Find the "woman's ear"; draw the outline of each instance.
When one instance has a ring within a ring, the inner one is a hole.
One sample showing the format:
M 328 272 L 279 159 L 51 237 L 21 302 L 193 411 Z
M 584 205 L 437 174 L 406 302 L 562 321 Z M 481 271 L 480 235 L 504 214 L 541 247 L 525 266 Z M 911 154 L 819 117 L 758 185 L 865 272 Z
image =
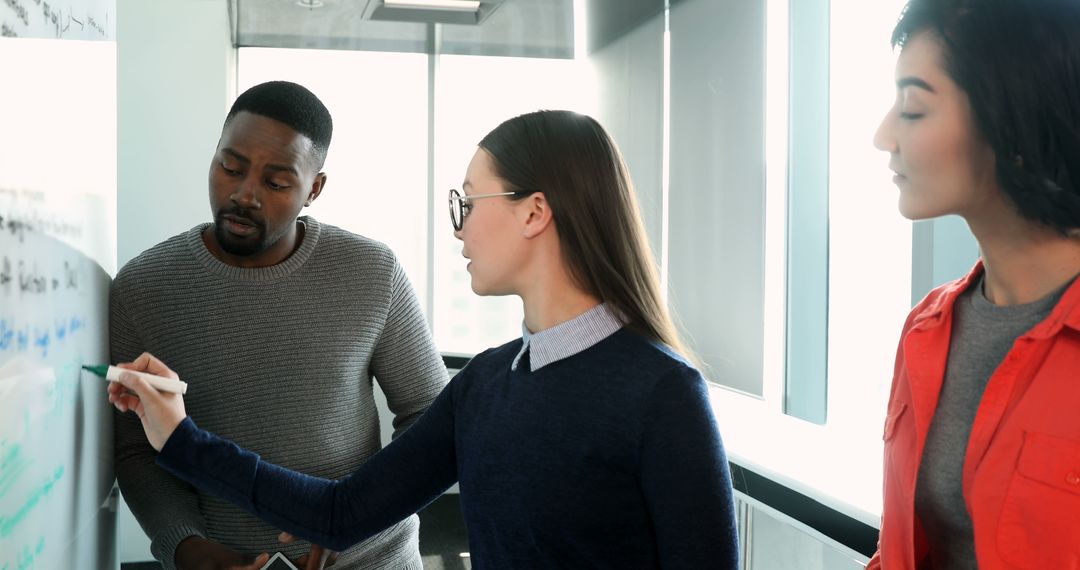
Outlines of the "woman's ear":
M 554 224 L 553 212 L 543 192 L 534 192 L 521 201 L 518 206 L 521 218 L 523 222 L 522 235 L 527 239 L 533 238 L 543 233 L 546 229 Z

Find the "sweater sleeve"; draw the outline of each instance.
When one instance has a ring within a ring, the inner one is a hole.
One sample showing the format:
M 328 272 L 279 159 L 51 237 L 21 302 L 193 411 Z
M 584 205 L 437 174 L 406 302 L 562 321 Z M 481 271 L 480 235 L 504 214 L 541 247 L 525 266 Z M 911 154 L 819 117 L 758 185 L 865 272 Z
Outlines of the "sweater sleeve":
M 391 298 L 387 319 L 374 351 L 372 359 L 373 373 L 386 396 L 389 409 L 394 415 L 394 438 L 398 437 L 424 412 L 447 383 L 448 375 L 440 354 L 435 345 L 425 317 L 411 285 L 403 269 L 395 258 L 393 264 Z
M 642 444 L 642 482 L 646 503 L 652 519 L 662 568 L 711 568 L 736 569 L 738 564 L 738 540 L 731 479 L 725 452 L 709 401 L 704 380 L 693 368 L 683 368 L 658 380 L 651 398 L 651 409 L 645 422 Z
M 197 493 L 188 485 L 169 474 L 154 464 L 156 453 L 147 440 L 138 418 L 131 414 L 123 414 L 114 410 L 115 472 L 124 499 L 151 542 L 151 552 L 162 564 L 165 570 L 175 570 L 175 552 L 180 542 L 191 536 L 206 537 L 205 523 L 198 505 Z M 121 284 L 123 280 L 119 277 L 112 285 L 110 299 L 110 356 L 112 363 L 133 361 L 143 350 L 137 328 L 127 309 Z
M 335 481 L 298 473 L 264 461 L 256 454 L 198 428 L 189 417 L 181 423 L 166 443 L 157 459 L 159 465 L 206 492 L 230 501 L 272 525 L 311 542 L 341 551 L 375 534 L 423 508 L 457 480 L 452 384 L 436 400 L 429 409 L 409 430 L 371 458 L 347 478 Z

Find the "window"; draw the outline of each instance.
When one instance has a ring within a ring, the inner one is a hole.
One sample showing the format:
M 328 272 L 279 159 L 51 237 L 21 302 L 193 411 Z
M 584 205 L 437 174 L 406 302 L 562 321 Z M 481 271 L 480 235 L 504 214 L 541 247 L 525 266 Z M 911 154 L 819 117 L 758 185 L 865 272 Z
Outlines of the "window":
M 569 109 L 589 113 L 593 104 L 590 74 L 587 66 L 574 60 L 347 51 L 240 48 L 238 64 L 238 93 L 263 81 L 286 79 L 305 85 L 321 98 L 334 118 L 334 136 L 324 170 L 328 176 L 326 190 L 306 212 L 323 221 L 386 243 L 397 255 L 432 320 L 436 344 L 442 351 L 473 354 L 520 336 L 521 308 L 517 297 L 477 297 L 471 290 L 459 241 L 454 238 L 445 203 L 448 190 L 459 186 L 479 140 L 500 122 L 518 114 L 543 109 Z M 434 93 L 434 142 L 429 145 L 429 93 Z M 429 188 L 429 163 L 434 165 L 433 188 Z
M 741 463 L 874 526 L 880 511 L 881 463 L 880 433 L 897 338 L 911 301 L 911 224 L 899 215 L 885 155 L 872 146 L 873 131 L 893 101 L 893 54 L 888 37 L 904 2 L 869 3 L 856 1 L 735 0 L 722 5 L 706 0 L 681 0 L 589 55 L 599 67 L 600 112 L 622 146 L 632 145 L 627 157 L 634 174 L 646 173 L 646 219 L 669 206 L 668 220 L 649 227 L 669 226 L 658 250 L 666 253 L 671 301 L 717 388 L 711 394 L 730 457 Z M 669 128 L 670 149 L 640 148 L 641 141 L 659 142 Z M 653 124 L 668 108 L 669 125 Z M 668 180 L 654 183 L 652 174 L 663 171 Z M 633 90 L 614 90 L 611 85 L 634 85 Z M 633 121 L 619 113 L 634 108 Z M 662 199 L 655 189 L 670 184 Z M 627 67 L 630 57 L 645 63 Z M 670 168 L 660 166 L 669 154 Z
M 461 250 L 461 242 L 454 238 L 445 207 L 446 194 L 450 188 L 460 188 L 468 164 L 481 138 L 503 121 L 517 115 L 541 109 L 568 109 L 591 114 L 592 99 L 588 69 L 575 60 L 559 60 L 470 56 L 441 56 L 436 77 L 436 148 L 434 198 L 438 206 L 435 219 L 434 287 L 435 293 L 433 312 L 436 345 L 443 351 L 472 354 L 521 336 L 521 303 L 517 297 L 480 297 L 472 293 Z
M 827 249 L 807 261 L 827 270 L 827 326 L 818 334 L 827 334 L 826 362 L 828 415 L 821 426 L 785 414 L 787 352 L 787 304 L 798 282 L 789 281 L 791 229 L 807 211 L 787 201 L 788 183 L 794 189 L 801 181 L 786 181 L 786 176 L 801 176 L 788 162 L 801 150 L 790 146 L 807 143 L 792 130 L 800 121 L 786 114 L 802 113 L 788 43 L 800 37 L 794 34 L 795 14 L 784 0 L 772 0 L 767 6 L 767 169 L 769 179 L 766 218 L 764 387 L 762 400 L 724 390 L 714 392 L 717 415 L 733 458 L 864 522 L 876 526 L 881 507 L 881 426 L 899 331 L 911 304 L 911 224 L 896 211 L 896 189 L 891 185 L 886 156 L 872 146 L 873 132 L 893 101 L 893 54 L 888 37 L 904 2 L 867 3 L 854 0 L 831 0 L 828 9 L 828 75 L 827 164 L 815 166 L 827 170 Z
M 888 155 L 872 146 L 873 134 L 895 98 L 894 68 L 895 56 L 889 44 L 892 29 L 905 3 L 900 0 L 872 3 L 833 0 L 830 34 L 832 64 L 830 81 L 829 280 L 829 395 L 830 421 L 853 435 L 862 431 L 868 450 L 880 448 L 880 432 L 901 327 L 911 307 L 912 224 L 897 211 L 898 193 L 887 167 Z
M 289 80 L 304 85 L 317 95 L 329 109 L 334 121 L 334 132 L 324 170 L 327 174 L 326 190 L 305 212 L 319 220 L 385 243 L 396 253 L 421 301 L 426 297 L 427 277 L 427 160 L 428 138 L 427 115 L 427 58 L 424 54 L 266 48 L 241 48 L 238 57 L 238 94 L 253 85 L 272 80 Z

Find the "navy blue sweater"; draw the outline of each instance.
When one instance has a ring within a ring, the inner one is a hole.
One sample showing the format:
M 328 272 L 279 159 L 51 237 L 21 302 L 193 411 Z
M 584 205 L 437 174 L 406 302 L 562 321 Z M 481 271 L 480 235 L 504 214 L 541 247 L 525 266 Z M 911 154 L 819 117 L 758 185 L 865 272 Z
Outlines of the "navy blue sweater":
M 421 509 L 458 480 L 473 564 L 478 569 L 531 568 L 737 568 L 737 537 L 730 478 L 721 441 L 701 375 L 665 347 L 623 329 L 582 352 L 533 371 L 509 368 L 522 343 L 520 339 L 476 356 L 449 384 L 426 413 L 407 431 L 345 480 L 333 481 L 299 474 L 260 460 L 259 456 L 200 429 L 188 417 L 168 440 L 157 463 L 196 486 L 227 499 L 288 532 L 333 549 L 344 549 Z

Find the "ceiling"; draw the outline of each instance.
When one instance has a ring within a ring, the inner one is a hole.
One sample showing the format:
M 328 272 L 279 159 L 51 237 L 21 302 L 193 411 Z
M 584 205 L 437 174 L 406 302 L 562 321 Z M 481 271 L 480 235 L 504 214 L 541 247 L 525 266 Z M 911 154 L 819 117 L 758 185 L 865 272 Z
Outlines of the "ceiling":
M 241 0 L 230 0 L 230 10 L 234 31 L 234 43 L 238 46 L 332 49 L 434 53 L 438 42 L 438 52 L 446 54 L 571 58 L 574 54 L 573 0 L 504 0 L 479 24 L 470 25 L 380 21 L 365 18 L 381 0 Z M 313 3 L 322 5 L 318 7 L 305 7 Z

